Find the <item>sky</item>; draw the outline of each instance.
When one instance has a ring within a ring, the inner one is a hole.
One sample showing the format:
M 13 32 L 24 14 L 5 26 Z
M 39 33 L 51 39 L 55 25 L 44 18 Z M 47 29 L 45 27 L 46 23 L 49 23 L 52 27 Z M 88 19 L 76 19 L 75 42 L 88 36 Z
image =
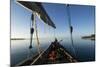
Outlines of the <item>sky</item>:
M 43 6 L 46 11 L 56 26 L 56 29 L 54 29 L 46 24 L 37 17 L 36 16 L 36 21 L 38 29 L 38 34 L 40 38 L 45 37 L 68 37 L 70 36 L 69 27 L 69 23 L 68 19 L 67 8 L 65 4 L 61 4 L 47 3 L 42 3 Z M 95 30 L 95 6 L 83 5 L 70 5 L 70 13 L 71 23 L 73 27 L 73 36 L 75 37 L 79 37 L 87 35 L 94 34 Z M 17 2 L 16 4 L 16 0 L 11 0 L 11 38 L 29 38 L 30 36 L 30 25 L 31 19 L 30 21 L 31 15 L 32 13 L 18 4 Z

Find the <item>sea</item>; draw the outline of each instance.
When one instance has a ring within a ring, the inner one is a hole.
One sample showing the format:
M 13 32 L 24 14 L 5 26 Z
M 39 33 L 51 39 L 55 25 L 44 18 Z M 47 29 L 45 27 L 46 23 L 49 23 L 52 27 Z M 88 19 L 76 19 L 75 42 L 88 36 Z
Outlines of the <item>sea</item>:
M 95 61 L 95 40 L 84 39 L 78 38 L 74 38 L 73 41 L 74 44 L 72 46 L 71 40 L 68 38 L 62 38 L 57 40 L 61 43 L 61 45 L 65 47 L 66 49 L 71 55 L 75 56 L 78 61 L 83 62 Z M 33 47 L 30 52 L 30 49 L 29 51 L 30 40 L 26 39 L 28 40 L 11 40 L 11 47 L 10 51 L 12 51 L 10 53 L 11 57 L 10 55 L 11 59 L 11 65 L 16 65 L 23 61 L 24 60 L 29 57 L 37 54 L 38 52 L 37 40 L 35 39 L 33 39 L 32 47 Z M 46 50 L 49 46 L 51 43 L 52 41 L 53 43 L 54 39 L 43 38 L 39 39 L 40 42 L 40 46 L 41 50 Z M 73 50 L 74 47 L 75 50 Z

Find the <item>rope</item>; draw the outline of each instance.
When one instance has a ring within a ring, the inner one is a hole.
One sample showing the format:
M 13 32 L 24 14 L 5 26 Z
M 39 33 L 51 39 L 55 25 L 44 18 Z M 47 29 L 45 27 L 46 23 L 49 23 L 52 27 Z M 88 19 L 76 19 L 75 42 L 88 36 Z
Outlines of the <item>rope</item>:
M 33 18 L 34 15 L 32 13 L 31 17 L 30 21 L 31 19 L 30 24 L 30 42 L 29 49 L 28 53 L 27 58 L 31 58 L 29 57 L 31 56 L 33 52 L 32 51 L 32 46 L 33 34 L 34 30 L 33 25 L 34 16 Z
M 73 33 L 73 28 L 71 24 L 71 20 L 70 11 L 69 5 L 68 3 L 67 8 L 68 20 L 69 22 L 70 34 L 72 46 L 75 57 L 76 59 L 77 55 L 76 57 L 76 51 L 74 45 L 72 31 Z
M 34 11 L 34 24 L 36 37 L 37 42 L 38 52 L 40 55 L 40 44 L 38 36 L 38 33 L 36 21 L 36 13 Z
M 47 33 L 48 37 L 49 40 L 47 41 L 51 42 L 50 38 L 51 38 L 50 34 L 51 36 L 50 31 L 50 26 L 48 26 L 48 35 Z
M 30 44 L 29 49 L 32 49 L 32 42 L 34 29 L 33 26 L 33 22 L 31 22 L 30 23 Z M 34 19 L 33 15 L 34 17 L 33 13 L 31 16 L 31 20 L 33 21 Z
M 54 40 L 56 38 L 55 33 L 55 28 L 54 31 Z

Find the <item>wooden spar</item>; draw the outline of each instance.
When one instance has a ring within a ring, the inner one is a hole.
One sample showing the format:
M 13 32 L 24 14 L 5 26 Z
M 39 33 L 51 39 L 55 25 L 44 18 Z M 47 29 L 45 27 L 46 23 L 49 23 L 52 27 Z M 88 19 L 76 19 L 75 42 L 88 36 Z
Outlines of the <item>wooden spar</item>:
M 74 47 L 73 38 L 72 31 L 73 33 L 73 28 L 71 24 L 71 18 L 69 5 L 68 3 L 67 8 L 68 20 L 69 23 L 70 33 L 71 40 L 73 51 L 76 59 L 76 51 Z

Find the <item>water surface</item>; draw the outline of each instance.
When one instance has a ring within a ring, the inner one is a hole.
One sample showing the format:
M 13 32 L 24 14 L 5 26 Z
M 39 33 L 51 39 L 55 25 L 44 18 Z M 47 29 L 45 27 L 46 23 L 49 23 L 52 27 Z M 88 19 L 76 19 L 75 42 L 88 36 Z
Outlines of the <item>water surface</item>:
M 76 58 L 80 61 L 82 62 L 87 61 L 94 61 L 95 59 L 95 42 L 90 40 L 85 40 L 80 38 L 76 38 L 75 40 L 74 38 L 74 47 L 76 55 Z M 30 40 L 11 40 L 11 65 L 15 65 L 27 58 L 27 57 L 32 56 L 29 51 L 29 44 Z M 72 45 L 70 39 L 66 38 L 61 39 L 64 40 L 60 42 L 70 53 L 71 55 L 75 56 Z M 45 50 L 49 47 L 50 43 L 54 40 L 46 39 L 40 39 L 40 48 L 43 50 Z M 34 38 L 33 42 L 32 46 L 33 46 L 32 50 L 32 54 L 35 55 L 38 53 L 36 40 Z

